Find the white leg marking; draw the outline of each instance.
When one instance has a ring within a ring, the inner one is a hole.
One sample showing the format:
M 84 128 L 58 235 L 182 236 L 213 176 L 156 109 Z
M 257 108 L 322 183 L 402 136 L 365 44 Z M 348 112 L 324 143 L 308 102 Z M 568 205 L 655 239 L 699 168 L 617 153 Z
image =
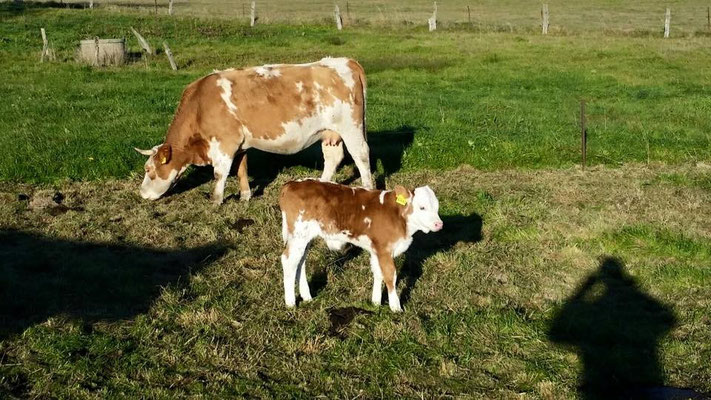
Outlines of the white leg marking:
M 291 236 L 288 240 L 287 245 L 288 257 L 282 254 L 281 259 L 283 270 L 283 278 L 285 302 L 288 307 L 294 307 L 296 303 L 295 300 L 295 288 L 297 272 L 302 261 L 305 257 L 305 252 L 308 242 L 302 239 Z
M 224 194 L 224 189 L 232 163 L 232 157 L 222 152 L 220 148 L 220 143 L 214 136 L 210 141 L 210 145 L 207 154 L 213 167 L 216 180 L 212 201 L 216 204 L 220 204 L 223 202 Z
M 332 177 L 344 156 L 343 143 L 341 140 L 337 145 L 333 146 L 326 145 L 326 143 L 322 141 L 322 148 L 324 159 L 324 168 L 320 181 L 331 181 Z
M 397 274 L 394 271 L 393 276 L 393 289 L 388 291 L 388 296 L 389 304 L 391 311 L 396 312 L 401 312 L 402 310 L 399 298 L 396 291 Z
M 377 256 L 373 253 L 371 253 L 371 269 L 373 276 L 373 280 L 372 295 L 371 300 L 374 305 L 380 305 L 382 296 L 382 288 L 383 278 L 380 266 L 378 260 Z
M 305 261 L 306 257 L 306 250 L 301 259 L 298 267 L 299 281 L 299 292 L 301 297 L 304 301 L 308 301 L 312 300 L 312 295 L 311 297 L 310 291 L 307 280 L 306 271 Z

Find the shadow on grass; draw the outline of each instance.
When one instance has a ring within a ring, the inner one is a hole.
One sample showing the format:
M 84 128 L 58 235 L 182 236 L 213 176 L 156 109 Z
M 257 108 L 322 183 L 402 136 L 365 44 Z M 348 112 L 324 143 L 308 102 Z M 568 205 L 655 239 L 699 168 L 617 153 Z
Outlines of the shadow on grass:
M 602 259 L 598 270 L 587 278 L 576 291 L 555 314 L 548 333 L 551 342 L 572 346 L 579 353 L 583 363 L 583 371 L 579 384 L 579 391 L 582 399 L 641 399 L 706 398 L 690 390 L 663 387 L 664 377 L 658 354 L 659 340 L 676 325 L 676 318 L 672 310 L 641 290 L 634 278 L 627 274 L 621 261 L 610 256 Z
M 406 305 L 417 282 L 423 274 L 423 265 L 426 260 L 438 253 L 448 251 L 458 243 L 475 243 L 482 240 L 482 220 L 480 215 L 473 213 L 469 215 L 442 216 L 444 227 L 441 231 L 427 234 L 419 233 L 415 234 L 411 246 L 405 253 L 405 260 L 398 279 L 403 281 L 404 285 L 400 296 L 401 304 Z
M 0 231 L 0 340 L 17 333 L 52 316 L 65 315 L 81 319 L 88 324 L 101 320 L 116 320 L 128 318 L 147 311 L 163 286 L 186 283 L 191 274 L 220 257 L 226 252 L 226 246 L 214 244 L 180 251 L 169 251 L 115 244 L 78 242 L 56 239 L 18 231 Z
M 254 149 L 247 150 L 249 176 L 252 178 L 251 186 L 254 197 L 262 196 L 265 188 L 270 185 L 285 168 L 296 167 L 302 167 L 314 169 L 313 177 L 318 178 L 323 170 L 323 158 L 320 141 L 308 148 L 292 155 L 284 155 L 269 153 Z M 404 152 L 412 143 L 414 139 L 415 128 L 408 126 L 402 126 L 395 129 L 374 132 L 368 135 L 368 142 L 370 149 L 370 159 L 371 171 L 377 171 L 378 165 L 382 166 L 382 173 L 376 174 L 375 184 L 377 188 L 385 189 L 385 179 L 400 169 Z M 212 167 L 194 167 L 180 179 L 168 193 L 166 197 L 182 193 L 207 183 L 213 179 Z M 355 175 L 340 183 L 351 184 L 360 178 L 359 174 L 355 168 Z M 339 166 L 354 164 L 346 149 L 344 161 Z M 239 157 L 235 157 L 230 180 L 235 178 Z M 238 197 L 236 193 L 226 193 L 226 201 Z

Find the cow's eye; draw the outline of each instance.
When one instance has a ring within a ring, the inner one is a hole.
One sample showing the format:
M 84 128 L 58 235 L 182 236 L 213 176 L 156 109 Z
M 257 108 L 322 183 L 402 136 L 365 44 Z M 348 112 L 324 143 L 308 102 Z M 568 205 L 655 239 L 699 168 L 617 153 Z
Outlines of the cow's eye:
M 420 210 L 425 210 L 425 207 L 424 206 L 420 206 Z

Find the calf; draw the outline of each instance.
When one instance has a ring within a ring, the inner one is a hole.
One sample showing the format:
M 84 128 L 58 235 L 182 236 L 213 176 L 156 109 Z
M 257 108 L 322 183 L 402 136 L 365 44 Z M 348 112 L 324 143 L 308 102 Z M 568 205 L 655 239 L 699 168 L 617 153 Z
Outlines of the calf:
M 382 280 L 386 284 L 391 311 L 402 311 L 396 291 L 396 271 L 393 258 L 407 250 L 411 243 L 413 234 L 418 231 L 428 232 L 441 230 L 444 224 L 438 215 L 439 202 L 433 191 L 427 186 L 417 188 L 412 192 L 399 185 L 392 191 L 371 190 L 311 180 L 291 181 L 283 186 L 280 197 L 280 206 L 282 213 L 282 231 L 285 248 L 281 257 L 284 277 L 285 303 L 289 307 L 295 306 L 295 279 L 299 275 L 299 291 L 303 301 L 310 301 L 311 297 L 306 277 L 305 265 L 306 251 L 311 240 L 318 236 L 324 239 L 330 250 L 340 250 L 347 242 L 369 251 L 373 276 L 372 302 L 379 306 L 381 302 Z
M 360 172 L 363 186 L 372 187 L 365 122 L 366 84 L 364 70 L 355 60 L 344 58 L 325 58 L 316 62 L 305 64 L 266 65 L 252 68 L 217 71 L 187 85 L 164 142 L 148 150 L 135 149 L 140 153 L 149 157 L 145 164 L 145 175 L 139 192 L 144 199 L 156 200 L 170 188 L 189 165 L 213 165 L 216 182 L 212 200 L 219 205 L 223 201 L 225 184 L 234 159 L 238 159 L 238 172 L 242 201 L 252 196 L 248 182 L 246 149 L 253 148 L 272 153 L 293 154 L 321 140 L 324 159 L 324 169 L 320 180 L 329 181 L 344 156 L 343 144 L 348 150 Z

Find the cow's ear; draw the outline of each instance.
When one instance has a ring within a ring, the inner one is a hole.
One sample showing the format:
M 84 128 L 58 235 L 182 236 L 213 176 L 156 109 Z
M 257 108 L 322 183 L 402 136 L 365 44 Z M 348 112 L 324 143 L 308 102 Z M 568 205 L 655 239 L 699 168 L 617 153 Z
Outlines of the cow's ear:
M 171 161 L 170 160 L 172 155 L 172 150 L 170 145 L 166 144 L 160 146 L 156 154 L 156 158 L 155 158 L 161 165 L 166 164 Z
M 394 189 L 394 192 L 396 196 L 396 202 L 401 205 L 407 205 L 409 201 L 411 196 L 411 192 L 407 189 L 401 185 L 397 185 Z

